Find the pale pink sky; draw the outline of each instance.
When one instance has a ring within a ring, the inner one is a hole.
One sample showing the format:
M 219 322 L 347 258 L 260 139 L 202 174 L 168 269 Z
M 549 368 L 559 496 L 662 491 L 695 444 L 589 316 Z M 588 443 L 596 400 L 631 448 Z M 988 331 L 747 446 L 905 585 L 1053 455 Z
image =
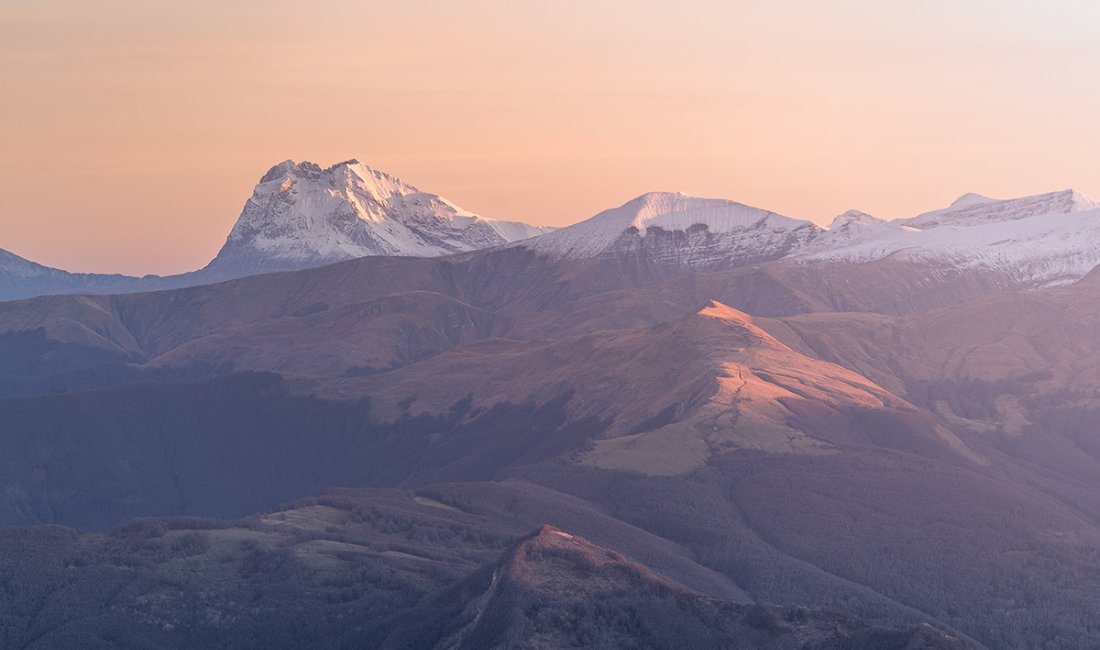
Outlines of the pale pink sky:
M 216 253 L 256 181 L 272 164 L 288 158 L 327 164 L 354 157 L 486 216 L 565 226 L 652 189 L 732 199 L 821 223 L 851 207 L 891 219 L 939 207 L 966 191 L 1012 197 L 1073 187 L 1100 198 L 1100 41 L 1093 32 L 1100 19 L 1100 3 L 940 0 L 913 2 L 556 1 L 544 3 L 482 0 L 350 2 L 95 0 L 5 0 L 0 14 L 0 247 L 45 264 L 77 271 L 167 273 L 199 268 Z

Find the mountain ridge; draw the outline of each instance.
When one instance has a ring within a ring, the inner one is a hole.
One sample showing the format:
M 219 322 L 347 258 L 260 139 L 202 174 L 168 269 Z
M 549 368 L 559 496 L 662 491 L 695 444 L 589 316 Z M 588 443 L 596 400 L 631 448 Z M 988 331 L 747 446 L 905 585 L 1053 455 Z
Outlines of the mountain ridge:
M 462 490 L 485 497 L 485 485 L 441 488 L 446 481 L 544 485 L 673 545 L 756 600 L 830 607 L 885 623 L 918 614 L 978 637 L 990 647 L 1031 648 L 1058 634 L 1054 647 L 1088 647 L 1096 582 L 1097 496 L 1094 392 L 1097 302 L 1090 283 L 989 296 L 990 287 L 901 310 L 916 317 L 837 312 L 882 309 L 921 277 L 938 295 L 961 283 L 932 286 L 927 266 L 842 265 L 821 284 L 827 265 L 761 265 L 654 280 L 606 273 L 618 259 L 554 262 L 529 250 L 507 248 L 438 258 L 368 257 L 303 271 L 267 274 L 208 286 L 127 296 L 42 298 L 0 306 L 2 468 L 10 495 L 0 513 L 8 523 L 64 522 L 106 528 L 134 515 L 241 516 L 338 485 L 417 489 L 424 515 L 525 517 L 525 529 L 544 521 L 604 543 L 609 539 L 556 518 L 557 505 L 532 515 L 530 501 L 503 496 L 492 504 L 447 496 Z M 373 496 L 361 511 L 389 531 L 409 535 L 376 548 L 385 565 L 423 566 L 421 540 L 447 541 L 458 533 L 373 514 Z M 293 557 L 317 566 L 363 551 L 344 545 L 358 515 L 329 513 L 313 525 L 328 538 L 292 550 Z M 239 557 L 246 568 L 297 566 L 287 556 L 240 547 L 233 534 L 217 542 L 217 556 Z M 134 539 L 169 554 L 183 534 Z M 644 238 L 667 241 L 679 235 L 652 227 Z M 332 599 L 357 598 L 339 582 Z M 485 528 L 460 534 L 477 542 Z
M 420 257 L 463 255 L 502 248 L 520 248 L 558 260 L 602 260 L 600 273 L 665 278 L 691 271 L 714 271 L 775 262 L 796 265 L 853 265 L 876 261 L 934 266 L 933 273 L 994 274 L 1005 288 L 1030 288 L 1074 282 L 1100 263 L 1100 204 L 1073 189 L 1004 200 L 966 193 L 947 207 L 890 222 L 852 209 L 836 218 L 826 227 L 729 200 L 701 198 L 670 192 L 650 192 L 561 229 L 540 228 L 521 223 L 488 219 L 464 210 L 442 197 L 422 191 L 400 179 L 351 159 L 324 168 L 312 162 L 283 161 L 270 168 L 261 178 L 217 256 L 201 270 L 168 277 L 76 274 L 39 265 L 10 253 L 0 255 L 0 301 L 59 293 L 105 294 L 157 290 L 207 284 L 260 273 L 303 269 L 370 255 L 410 255 Z

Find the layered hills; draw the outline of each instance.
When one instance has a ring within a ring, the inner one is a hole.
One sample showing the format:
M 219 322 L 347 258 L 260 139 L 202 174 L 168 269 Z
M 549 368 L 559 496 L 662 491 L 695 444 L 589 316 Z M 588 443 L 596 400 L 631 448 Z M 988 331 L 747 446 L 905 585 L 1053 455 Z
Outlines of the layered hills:
M 0 578 L 5 589 L 0 597 L 0 619 L 8 646 L 41 648 L 98 647 L 372 648 L 603 647 L 682 648 L 685 643 L 721 647 L 799 648 L 973 648 L 966 638 L 915 622 L 900 629 L 869 625 L 823 609 L 750 604 L 724 577 L 695 568 L 682 549 L 603 515 L 560 493 L 507 484 L 490 484 L 423 493 L 388 490 L 341 490 L 301 501 L 265 515 L 239 520 L 177 518 L 134 521 L 108 535 L 88 535 L 57 527 L 0 530 Z M 593 538 L 628 549 L 634 558 L 558 528 L 530 523 L 548 514 Z M 486 516 L 486 509 L 501 498 L 525 506 L 521 514 Z M 693 589 L 640 562 L 639 558 L 679 574 Z M 701 595 L 699 588 L 722 591 L 723 597 Z
M 8 640 L 33 647 L 109 646 L 139 627 L 151 647 L 302 645 L 321 637 L 340 647 L 487 647 L 633 644 L 674 648 L 676 641 L 766 647 L 1089 647 L 1099 638 L 1093 621 L 1100 585 L 1100 448 L 1097 444 L 1097 275 L 1087 273 L 1095 206 L 1073 191 L 1002 202 L 970 194 L 943 210 L 898 223 L 849 211 L 826 229 L 732 202 L 651 193 L 581 224 L 516 242 L 522 228 L 482 220 L 353 162 L 329 168 L 286 163 L 265 177 L 222 259 L 228 270 L 322 264 L 328 255 L 376 254 L 310 268 L 147 292 L 39 297 L 0 304 L 0 538 L 0 609 Z
M 397 622 L 381 648 L 500 648 L 520 646 L 535 648 L 589 647 L 682 647 L 823 648 L 841 646 L 855 649 L 895 647 L 968 648 L 969 642 L 926 626 L 903 632 L 872 627 L 829 614 L 802 609 L 736 604 L 698 595 L 618 553 L 551 526 L 543 526 L 508 549 L 499 560 L 427 600 Z
M 708 596 L 828 608 L 880 624 L 909 627 L 923 620 L 995 647 L 1031 647 L 1057 636 L 1056 648 L 1088 643 L 1095 570 L 1097 493 L 1087 434 L 1093 413 L 1063 390 L 1074 380 L 1087 393 L 1087 328 L 1063 332 L 1053 320 L 1066 313 L 1065 328 L 1089 320 L 1092 278 L 1070 286 L 1010 293 L 921 294 L 947 307 L 891 309 L 890 282 L 868 264 L 862 294 L 835 276 L 761 265 L 657 277 L 600 276 L 601 260 L 555 260 L 526 248 L 505 248 L 438 258 L 370 257 L 302 271 L 262 275 L 193 288 L 114 296 L 54 296 L 0 305 L 1 473 L 8 498 L 0 515 L 6 524 L 61 524 L 108 531 L 135 516 L 239 517 L 338 486 L 413 488 L 424 498 L 462 510 L 476 492 L 473 529 L 489 532 L 491 520 L 518 518 L 512 536 L 545 523 L 633 556 Z M 460 581 L 462 572 L 417 591 L 409 606 Z M 843 296 L 890 314 L 835 312 Z M 377 587 L 356 587 L 347 602 L 373 603 Z M 596 531 L 575 525 L 581 512 L 600 517 Z M 637 550 L 658 543 L 681 559 Z M 1027 381 L 1052 388 L 1031 401 Z M 350 524 L 343 519 L 325 524 L 335 537 Z M 413 559 L 383 554 L 384 564 Z

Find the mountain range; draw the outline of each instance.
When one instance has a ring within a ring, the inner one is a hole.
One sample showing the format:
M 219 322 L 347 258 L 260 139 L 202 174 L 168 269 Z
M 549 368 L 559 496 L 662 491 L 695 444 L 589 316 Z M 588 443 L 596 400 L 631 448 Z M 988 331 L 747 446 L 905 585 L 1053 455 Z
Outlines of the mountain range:
M 1000 201 L 969 193 L 944 208 L 910 218 L 887 221 L 851 209 L 826 227 L 726 200 L 697 198 L 675 193 L 652 192 L 561 230 L 486 219 L 352 159 L 323 169 L 314 163 L 285 161 L 271 168 L 259 181 L 218 255 L 204 268 L 176 276 L 139 278 L 117 275 L 77 274 L 45 267 L 0 249 L 0 301 L 60 293 L 108 294 L 194 286 L 267 272 L 304 269 L 369 255 L 431 257 L 513 245 L 559 260 L 615 259 L 619 272 L 670 273 L 727 269 L 781 259 L 803 266 L 829 262 L 905 261 L 928 266 L 930 276 L 963 271 L 983 274 L 1007 288 L 1050 286 L 1076 281 L 1100 261 L 1100 205 L 1073 190 Z M 637 268 L 639 258 L 650 268 Z
M 117 647 L 137 635 L 149 647 L 529 647 L 1080 648 L 1100 643 L 1094 613 L 1100 602 L 1100 377 L 1094 360 L 1100 345 L 1100 271 L 1091 271 L 1096 206 L 1073 191 L 1002 201 L 967 194 L 948 208 L 897 222 L 849 211 L 825 228 L 736 203 L 664 193 L 648 194 L 573 226 L 542 234 L 473 217 L 353 162 L 328 168 L 284 163 L 265 177 L 217 263 L 237 278 L 158 291 L 50 296 L 0 303 L 0 631 L 16 647 Z M 354 244 L 428 246 L 415 255 L 349 253 Z

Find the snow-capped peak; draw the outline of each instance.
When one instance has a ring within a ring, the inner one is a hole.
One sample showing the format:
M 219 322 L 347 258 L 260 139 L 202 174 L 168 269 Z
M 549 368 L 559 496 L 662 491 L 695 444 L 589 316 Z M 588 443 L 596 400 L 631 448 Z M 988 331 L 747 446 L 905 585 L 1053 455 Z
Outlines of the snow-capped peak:
M 711 199 L 689 196 L 679 192 L 649 192 L 631 201 L 616 210 L 606 211 L 593 219 L 610 216 L 611 221 L 631 216 L 630 226 L 635 228 L 643 235 L 648 227 L 661 227 L 667 230 L 681 230 L 696 224 L 705 224 L 713 232 L 723 232 L 766 223 L 769 227 L 790 228 L 801 226 L 805 223 L 764 210 L 725 199 Z
M 312 162 L 284 161 L 272 167 L 259 181 L 222 250 L 209 267 L 234 273 L 307 267 L 368 255 L 402 255 L 426 257 L 490 247 L 541 234 L 550 230 L 516 222 L 497 221 L 480 217 L 435 194 L 426 193 L 400 179 L 352 159 L 324 168 Z
M 720 254 L 723 247 L 729 262 L 771 257 L 794 246 L 794 240 L 810 237 L 821 229 L 810 222 L 793 219 L 765 210 L 728 200 L 695 197 L 676 192 L 649 192 L 618 207 L 603 211 L 589 219 L 521 244 L 559 258 L 577 259 L 594 257 L 616 247 L 638 245 L 654 231 L 667 232 L 680 231 L 690 237 L 706 239 L 692 244 L 695 252 L 713 248 L 709 254 Z M 725 241 L 720 247 L 715 238 Z
M 289 160 L 274 166 L 262 177 L 253 194 L 251 201 L 260 202 L 273 194 L 282 194 L 293 190 L 297 193 L 296 184 L 307 183 L 306 191 L 320 190 L 355 201 L 369 200 L 381 204 L 393 202 L 403 197 L 422 195 L 426 198 L 431 197 L 450 208 L 442 214 L 445 218 L 466 217 L 474 218 L 474 215 L 435 195 L 428 195 L 398 178 L 371 168 L 355 159 L 350 159 L 323 169 L 317 164 L 306 161 L 299 163 Z M 358 216 L 376 222 L 386 217 L 376 211 L 363 209 Z

